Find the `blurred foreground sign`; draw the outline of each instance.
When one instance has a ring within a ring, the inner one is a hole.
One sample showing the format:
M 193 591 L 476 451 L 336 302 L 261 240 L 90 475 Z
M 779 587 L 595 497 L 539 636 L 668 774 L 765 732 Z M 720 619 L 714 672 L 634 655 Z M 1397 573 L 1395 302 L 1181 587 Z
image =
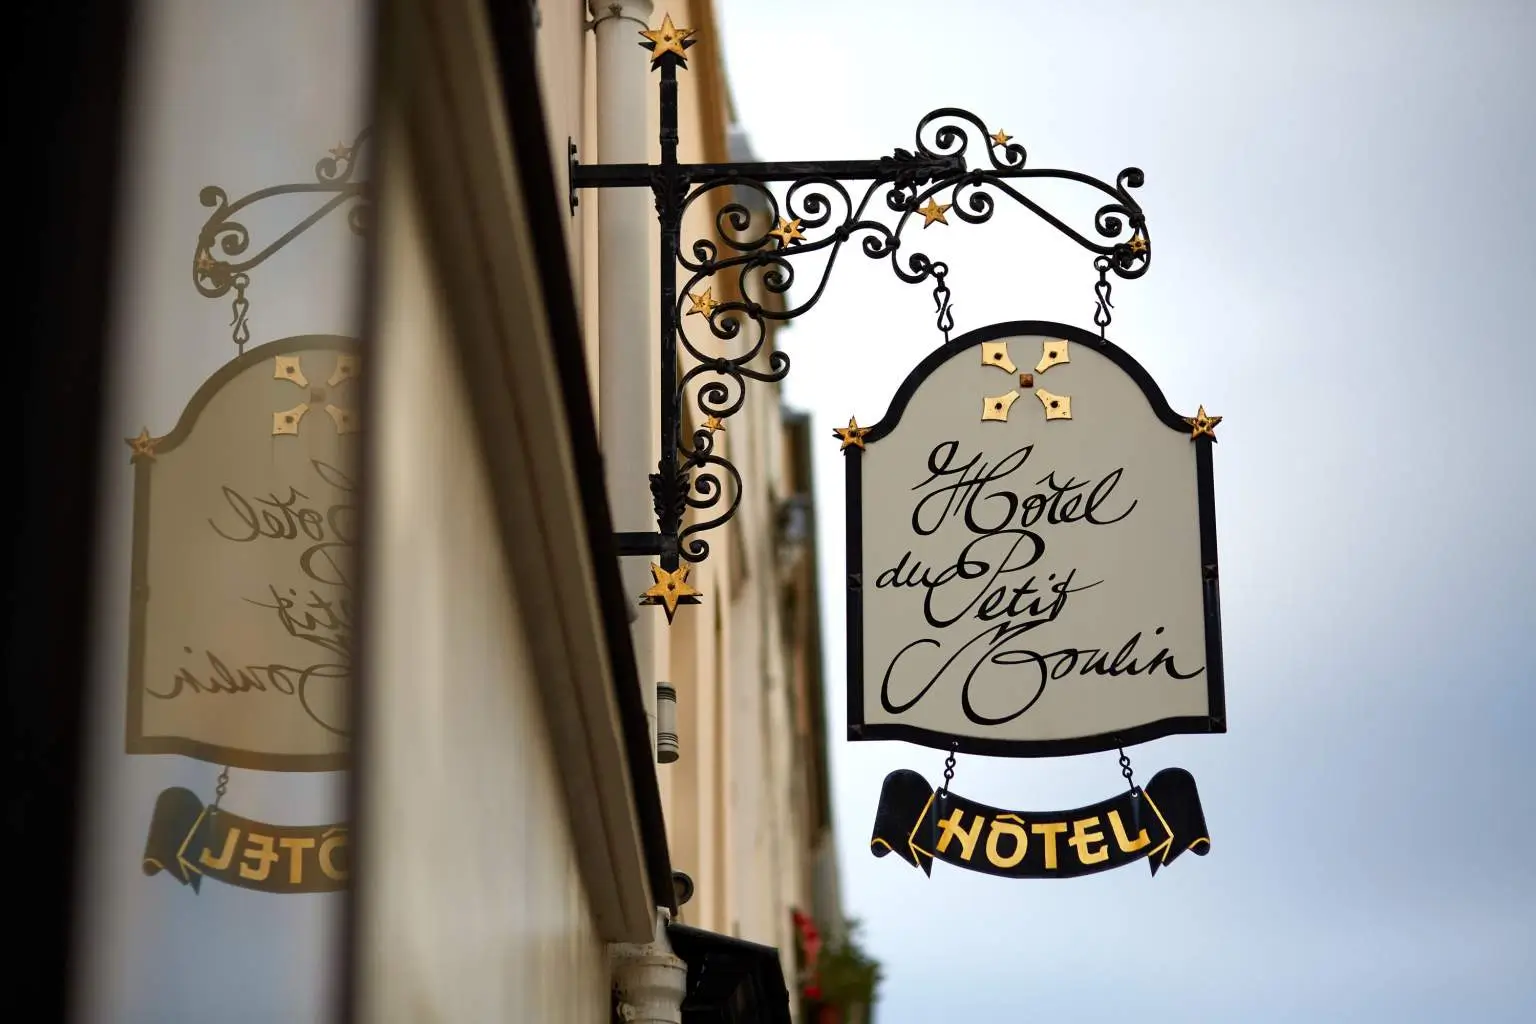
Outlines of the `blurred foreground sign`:
M 932 353 L 905 380 L 879 424 L 838 429 L 846 459 L 848 515 L 848 715 L 850 740 L 894 739 L 982 754 L 1051 757 L 1112 749 L 1172 734 L 1226 731 L 1211 460 L 1217 416 L 1176 414 L 1143 368 L 1114 345 L 1078 328 L 1048 322 L 1014 322 L 972 331 Z
M 349 829 L 343 824 L 308 826 L 279 826 L 248 819 L 218 807 L 206 807 L 192 791 L 179 787 L 162 790 L 156 802 L 141 863 L 146 876 L 163 872 L 199 892 L 202 879 L 208 877 L 243 888 L 272 893 L 310 893 L 336 891 L 347 888 Z
M 135 473 L 127 753 L 179 753 L 214 763 L 258 770 L 323 771 L 347 767 L 347 693 L 351 672 L 352 582 L 356 511 L 352 468 L 357 465 L 356 342 L 339 336 L 307 336 L 262 345 L 227 364 L 196 392 L 171 434 L 154 438 L 147 429 L 129 441 Z
M 984 805 L 949 792 L 937 792 L 916 772 L 901 769 L 886 776 L 870 844 L 877 858 L 893 852 L 930 875 L 935 858 L 961 868 L 1012 878 L 1082 876 L 1145 860 L 1153 875 L 1187 850 L 1204 857 L 1211 843 L 1194 779 L 1185 769 L 1171 768 L 1158 772 L 1144 787 L 1093 805 L 1066 811 L 1008 811 Z

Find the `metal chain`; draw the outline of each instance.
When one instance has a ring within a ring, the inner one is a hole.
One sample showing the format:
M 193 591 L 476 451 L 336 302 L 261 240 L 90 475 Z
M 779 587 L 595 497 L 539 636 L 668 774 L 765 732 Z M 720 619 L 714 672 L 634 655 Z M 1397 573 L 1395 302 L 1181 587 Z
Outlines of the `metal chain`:
M 219 809 L 222 800 L 227 791 L 229 780 L 229 766 L 223 766 L 218 776 L 216 790 L 215 799 L 210 809 L 210 813 L 216 813 Z
M 943 783 L 939 793 L 941 798 L 947 797 L 950 784 L 953 778 L 956 761 L 955 755 L 958 748 L 958 741 L 952 743 L 944 764 Z
M 1100 330 L 1101 339 L 1105 338 L 1107 328 L 1113 319 L 1110 310 L 1113 305 L 1111 299 L 1111 286 L 1108 276 L 1111 265 L 1110 258 L 1102 255 L 1095 258 L 1094 265 L 1099 274 L 1099 279 L 1095 286 L 1097 304 L 1093 320 Z
M 937 315 L 936 325 L 942 334 L 947 345 L 950 340 L 950 334 L 954 326 L 953 309 L 950 303 L 951 292 L 946 283 L 947 265 L 943 263 L 935 263 L 932 268 L 935 281 L 934 295 Z
M 249 277 L 244 273 L 237 273 L 232 279 L 236 297 L 232 300 L 232 338 L 237 346 L 239 354 L 243 355 L 244 346 L 249 340 L 250 334 L 247 319 L 249 303 L 245 295 L 245 290 L 249 283 Z
M 1119 760 L 1121 772 L 1127 783 L 1131 799 L 1131 807 L 1132 829 L 1139 829 L 1141 817 L 1140 790 L 1135 784 L 1130 757 L 1126 753 L 1122 746 L 1119 750 Z

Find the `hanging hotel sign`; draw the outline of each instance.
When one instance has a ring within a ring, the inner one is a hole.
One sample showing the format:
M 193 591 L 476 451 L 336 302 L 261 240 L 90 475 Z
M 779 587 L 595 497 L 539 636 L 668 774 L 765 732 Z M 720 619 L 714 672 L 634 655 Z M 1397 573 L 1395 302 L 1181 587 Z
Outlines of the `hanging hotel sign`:
M 347 693 L 351 668 L 353 550 L 356 537 L 356 501 L 348 467 L 357 466 L 356 341 L 336 336 L 305 336 L 274 342 L 241 354 L 199 388 L 170 434 L 154 438 L 147 429 L 129 441 L 135 474 L 128 694 L 127 753 L 180 754 L 223 765 L 275 771 L 328 771 L 348 766 Z M 245 834 L 273 836 L 295 831 L 250 825 Z
M 346 888 L 349 870 L 349 830 L 345 824 L 306 826 L 272 825 L 239 816 L 221 808 L 205 806 L 192 791 L 177 786 L 160 792 L 150 823 L 142 864 L 145 875 L 164 873 L 199 892 L 202 879 L 208 877 L 234 886 L 270 893 L 312 893 L 337 891 Z
M 957 338 L 927 357 L 901 385 L 884 420 L 866 429 L 853 422 L 838 431 L 846 458 L 848 521 L 849 736 L 856 740 L 894 739 L 980 754 L 1054 756 L 1107 750 L 1176 733 L 1225 732 L 1211 454 L 1217 417 L 1174 413 L 1146 371 L 1117 346 L 1081 329 L 1043 321 L 989 326 Z
M 893 852 L 928 874 L 935 859 L 963 868 L 1011 878 L 1065 878 L 1100 872 L 1145 859 L 1153 875 L 1187 850 L 1202 856 L 1209 852 L 1210 841 L 1194 778 L 1184 769 L 1172 768 L 1158 772 L 1143 788 L 1097 804 L 1068 811 L 1041 812 L 1001 810 L 948 792 L 937 792 L 916 772 L 901 769 L 886 776 L 871 839 L 872 852 L 879 858 Z

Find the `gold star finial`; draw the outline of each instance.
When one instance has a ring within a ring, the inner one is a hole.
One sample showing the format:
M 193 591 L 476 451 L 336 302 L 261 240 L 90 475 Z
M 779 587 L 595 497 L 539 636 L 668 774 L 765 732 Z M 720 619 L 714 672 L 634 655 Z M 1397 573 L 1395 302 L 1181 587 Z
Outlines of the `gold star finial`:
M 719 304 L 713 297 L 711 288 L 706 288 L 702 294 L 688 293 L 688 298 L 692 304 L 686 315 L 700 314 L 708 318 Z
M 199 252 L 196 258 L 195 265 L 196 269 L 200 272 L 207 272 L 217 265 L 217 262 L 206 249 Z
M 786 248 L 792 243 L 803 240 L 803 235 L 800 228 L 801 223 L 799 218 L 788 220 L 780 217 L 777 227 L 769 231 L 768 235 L 779 240 L 781 248 Z
M 726 429 L 721 419 L 716 416 L 709 416 L 702 426 L 712 434 L 717 431 L 723 431 Z
M 130 461 L 135 462 L 142 460 L 153 461 L 156 455 L 155 449 L 160 439 L 151 436 L 146 428 L 142 428 L 138 436 L 125 439 L 125 443 L 130 446 L 132 453 Z
M 669 572 L 653 562 L 650 567 L 655 583 L 642 594 L 640 601 L 641 605 L 662 605 L 670 625 L 680 604 L 698 604 L 700 591 L 686 582 L 692 567 L 681 564 L 677 570 Z
M 675 27 L 669 14 L 665 14 L 660 28 L 643 30 L 639 33 L 649 41 L 647 45 L 652 52 L 654 61 L 670 53 L 686 62 L 685 50 L 695 42 L 692 38 L 695 33 L 692 29 Z
M 1185 418 L 1185 422 L 1192 427 L 1191 440 L 1203 436 L 1209 436 L 1213 442 L 1217 441 L 1214 429 L 1224 418 L 1220 416 L 1209 416 L 1201 404 L 1195 417 Z
M 1013 138 L 1001 129 L 1000 129 L 989 137 L 996 146 L 1004 146 Z
M 851 447 L 867 450 L 864 438 L 869 433 L 869 428 L 858 427 L 855 418 L 851 417 L 846 428 L 834 428 L 834 435 L 842 441 L 840 450 L 845 450 Z
M 330 155 L 337 161 L 347 161 L 351 159 L 353 153 L 353 149 L 344 143 L 338 143 L 338 145 L 329 150 Z
M 924 230 L 933 223 L 948 224 L 944 214 L 952 208 L 952 204 L 940 204 L 931 196 L 926 205 L 916 211 L 924 217 Z
M 1141 253 L 1146 252 L 1148 248 L 1148 244 L 1145 238 L 1139 234 L 1134 235 L 1129 244 L 1130 250 L 1134 253 Z

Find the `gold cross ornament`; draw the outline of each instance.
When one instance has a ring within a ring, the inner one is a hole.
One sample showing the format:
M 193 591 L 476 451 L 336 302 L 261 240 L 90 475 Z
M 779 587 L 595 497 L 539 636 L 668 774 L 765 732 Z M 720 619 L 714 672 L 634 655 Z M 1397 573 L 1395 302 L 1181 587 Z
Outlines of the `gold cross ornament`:
M 333 370 L 323 385 L 312 385 L 304 372 L 300 356 L 277 356 L 274 360 L 274 379 L 288 381 L 298 387 L 310 389 L 309 401 L 300 403 L 289 409 L 273 412 L 272 436 L 297 436 L 303 419 L 313 405 L 321 405 L 332 420 L 339 434 L 353 433 L 359 429 L 355 412 L 329 402 L 333 390 L 356 377 L 359 371 L 358 356 L 339 353 Z
M 1033 372 L 1018 373 L 1019 386 L 1023 389 L 1035 388 L 1035 373 L 1043 374 L 1056 365 L 1070 362 L 1068 342 L 1061 339 L 1045 339 L 1042 343 L 1042 355 Z M 1017 390 L 998 395 L 983 397 L 981 421 L 1007 422 L 1012 406 L 1020 394 Z M 1006 341 L 981 343 L 981 365 L 999 369 L 1011 374 L 1018 371 L 1011 358 Z M 1046 420 L 1068 420 L 1072 418 L 1070 396 L 1055 394 L 1040 388 L 1034 393 L 1041 402 Z

